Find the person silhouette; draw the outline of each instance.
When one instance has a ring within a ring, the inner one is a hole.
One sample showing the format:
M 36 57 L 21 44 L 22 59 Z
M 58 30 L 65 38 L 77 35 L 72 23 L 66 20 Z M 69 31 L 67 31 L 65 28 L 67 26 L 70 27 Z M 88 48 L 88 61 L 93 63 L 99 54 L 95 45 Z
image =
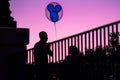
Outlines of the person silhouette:
M 40 42 L 39 40 L 36 44 L 35 42 L 34 49 L 34 54 L 35 62 L 36 70 L 37 80 L 41 79 L 48 80 L 45 78 L 48 78 L 48 55 L 52 56 L 53 54 L 53 53 L 50 48 L 50 44 L 48 42 L 47 44 L 48 37 L 47 33 L 45 31 L 41 31 L 39 34 Z
M 82 52 L 80 52 L 78 48 L 75 46 L 70 46 L 68 50 L 68 55 L 65 59 L 64 62 L 68 64 L 77 64 L 81 62 L 81 60 L 79 60 L 84 58 L 82 58 L 83 56 Z
M 82 51 L 81 53 L 78 48 L 75 46 L 69 46 L 68 51 L 68 55 L 63 62 L 64 64 L 64 69 L 65 67 L 63 74 L 63 80 L 68 80 L 66 79 L 75 80 L 79 80 L 80 76 L 81 78 L 80 67 L 80 63 L 82 63 L 83 59 L 84 55 L 83 57 Z

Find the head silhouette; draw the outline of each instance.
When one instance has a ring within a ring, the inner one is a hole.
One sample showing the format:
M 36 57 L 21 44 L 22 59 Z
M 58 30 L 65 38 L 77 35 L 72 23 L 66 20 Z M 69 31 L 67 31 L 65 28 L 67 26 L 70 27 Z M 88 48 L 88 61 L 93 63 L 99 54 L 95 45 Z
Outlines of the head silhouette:
M 48 40 L 48 36 L 46 32 L 45 31 L 41 31 L 39 34 L 40 40 L 44 42 L 46 42 Z
M 70 46 L 69 49 L 69 55 L 76 55 L 80 53 L 78 48 L 75 46 Z

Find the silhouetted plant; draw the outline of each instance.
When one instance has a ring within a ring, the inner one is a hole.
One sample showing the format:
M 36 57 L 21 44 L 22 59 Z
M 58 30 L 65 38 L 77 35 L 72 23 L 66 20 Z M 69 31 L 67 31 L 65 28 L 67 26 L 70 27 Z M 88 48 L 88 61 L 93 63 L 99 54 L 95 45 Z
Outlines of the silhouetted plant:
M 119 32 L 113 32 L 115 33 L 110 33 L 109 38 L 110 36 L 109 45 L 108 44 L 107 48 L 105 48 L 108 55 L 109 61 L 110 63 L 114 63 L 118 62 L 119 59 L 118 59 L 120 55 L 119 52 L 120 52 L 119 48 L 120 50 L 119 40 L 119 36 L 120 36 Z
M 114 33 L 116 32 L 112 33 L 108 36 L 110 36 L 110 40 L 109 43 L 110 41 L 110 46 L 115 47 L 119 44 L 119 36 L 120 36 L 119 32 Z

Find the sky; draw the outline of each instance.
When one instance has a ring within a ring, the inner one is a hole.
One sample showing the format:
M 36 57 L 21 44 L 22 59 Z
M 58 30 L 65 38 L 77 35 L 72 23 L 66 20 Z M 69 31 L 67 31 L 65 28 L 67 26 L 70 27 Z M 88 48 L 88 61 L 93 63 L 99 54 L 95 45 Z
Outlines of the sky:
M 120 0 L 10 0 L 10 10 L 12 11 L 11 16 L 14 17 L 14 20 L 17 21 L 17 28 L 28 28 L 30 31 L 29 40 L 29 44 L 27 45 L 27 49 L 33 48 L 35 43 L 39 41 L 39 35 L 38 35 L 40 31 L 46 31 L 48 35 L 48 42 L 50 42 L 67 37 L 71 35 L 72 35 L 86 31 L 103 25 L 106 24 L 120 20 Z M 47 5 L 52 2 L 56 2 L 60 4 L 62 6 L 63 10 L 63 15 L 61 19 L 57 22 L 56 23 L 56 30 L 55 32 L 55 27 L 53 22 L 49 20 L 48 19 L 45 14 L 45 10 Z M 57 38 L 56 36 L 57 34 Z

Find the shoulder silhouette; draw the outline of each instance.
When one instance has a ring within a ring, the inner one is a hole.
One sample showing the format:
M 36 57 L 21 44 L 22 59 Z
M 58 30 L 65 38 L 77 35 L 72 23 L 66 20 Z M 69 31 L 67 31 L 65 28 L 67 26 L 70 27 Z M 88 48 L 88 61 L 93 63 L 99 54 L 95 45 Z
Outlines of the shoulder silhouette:
M 34 46 L 34 54 L 35 62 L 36 70 L 37 80 L 44 79 L 44 80 L 48 80 L 48 71 L 49 73 L 48 69 L 49 71 L 48 66 L 48 55 L 52 56 L 53 54 L 50 48 L 50 44 L 48 42 L 47 44 L 48 37 L 47 33 L 44 31 L 43 31 L 39 33 L 39 37 L 40 39 Z

